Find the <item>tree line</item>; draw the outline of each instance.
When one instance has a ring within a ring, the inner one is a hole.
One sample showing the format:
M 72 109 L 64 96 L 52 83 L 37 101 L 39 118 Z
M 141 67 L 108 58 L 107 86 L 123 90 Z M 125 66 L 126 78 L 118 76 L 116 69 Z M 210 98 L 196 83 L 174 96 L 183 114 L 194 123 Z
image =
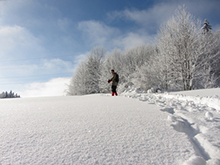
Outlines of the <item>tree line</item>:
M 104 48 L 97 47 L 92 50 L 86 60 L 82 61 L 78 66 L 71 80 L 68 90 L 68 95 L 80 95 L 96 93 L 105 93 L 110 91 L 110 87 L 107 81 L 111 75 L 109 70 L 113 69 L 120 75 L 119 92 L 123 92 L 130 86 L 146 91 L 152 87 L 156 87 L 168 91 L 189 90 L 206 88 L 219 87 L 220 83 L 220 29 L 216 33 L 212 33 L 211 26 L 206 19 L 201 27 L 201 21 L 197 20 L 183 6 L 178 8 L 172 18 L 170 18 L 166 24 L 162 25 L 157 35 L 156 41 L 155 45 L 143 45 L 124 51 L 117 49 L 107 53 L 105 52 Z
M 16 94 L 13 92 L 11 91 L 9 92 L 5 91 L 7 92 L 3 92 L 0 94 L 0 98 L 20 98 L 20 94 L 19 96 L 16 92 Z

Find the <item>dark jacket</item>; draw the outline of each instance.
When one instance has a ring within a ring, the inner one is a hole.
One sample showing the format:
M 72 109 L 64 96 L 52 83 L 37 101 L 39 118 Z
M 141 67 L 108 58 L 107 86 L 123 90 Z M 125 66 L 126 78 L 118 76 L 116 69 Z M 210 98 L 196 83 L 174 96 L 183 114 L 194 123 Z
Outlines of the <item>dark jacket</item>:
M 116 80 L 117 73 L 114 73 L 112 78 L 110 79 L 112 83 L 112 85 L 117 86 L 118 84 L 118 82 Z

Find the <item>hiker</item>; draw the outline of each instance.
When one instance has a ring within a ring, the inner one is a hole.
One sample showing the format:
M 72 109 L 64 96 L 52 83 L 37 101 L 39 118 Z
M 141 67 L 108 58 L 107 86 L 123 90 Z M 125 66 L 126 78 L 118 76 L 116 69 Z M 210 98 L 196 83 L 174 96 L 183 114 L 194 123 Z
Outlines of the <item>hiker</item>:
M 119 77 L 117 73 L 112 69 L 111 72 L 113 77 L 107 81 L 109 82 L 108 83 L 112 82 L 112 87 L 111 85 L 112 92 L 112 96 L 116 95 L 117 96 L 118 95 L 116 91 L 117 86 L 119 81 Z

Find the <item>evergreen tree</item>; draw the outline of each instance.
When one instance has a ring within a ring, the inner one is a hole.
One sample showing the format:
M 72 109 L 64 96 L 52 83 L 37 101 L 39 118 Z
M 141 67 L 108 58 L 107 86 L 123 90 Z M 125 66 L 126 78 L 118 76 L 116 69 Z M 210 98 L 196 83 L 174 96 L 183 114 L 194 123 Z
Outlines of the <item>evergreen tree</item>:
M 209 23 L 206 18 L 204 21 L 204 24 L 202 28 L 203 34 L 207 34 L 207 33 L 211 32 L 212 26 L 211 28 L 211 24 L 210 26 Z
M 8 94 L 7 90 L 6 92 L 2 92 L 0 95 L 0 98 L 20 98 L 20 97 L 18 94 L 14 94 L 14 92 L 12 92 L 12 89 Z

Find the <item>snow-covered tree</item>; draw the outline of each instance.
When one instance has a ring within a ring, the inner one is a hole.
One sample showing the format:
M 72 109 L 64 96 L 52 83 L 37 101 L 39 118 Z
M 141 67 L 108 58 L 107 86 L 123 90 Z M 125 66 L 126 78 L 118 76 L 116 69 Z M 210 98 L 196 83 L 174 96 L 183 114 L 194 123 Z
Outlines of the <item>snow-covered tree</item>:
M 192 90 L 190 89 L 209 87 L 213 85 L 215 79 L 212 73 L 213 67 L 212 67 L 219 55 L 217 48 L 219 46 L 216 38 L 213 37 L 213 34 L 209 33 L 205 35 L 200 33 L 200 21 L 196 21 L 191 14 L 187 12 L 184 6 L 178 8 L 173 18 L 169 20 L 165 26 L 161 27 L 160 32 L 158 36 L 158 47 L 160 51 L 160 58 L 163 62 L 161 64 L 164 69 L 164 77 L 166 78 L 165 82 L 167 82 L 168 89 L 183 90 Z M 205 21 L 206 27 L 210 32 L 211 26 L 210 28 L 208 23 L 209 22 Z
M 69 88 L 69 94 L 78 95 L 103 92 L 104 93 L 109 92 L 111 86 L 106 82 L 112 76 L 110 71 L 113 69 L 119 74 L 120 79 L 118 89 L 120 93 L 130 86 L 134 86 L 146 90 L 155 86 L 167 90 L 188 90 L 200 88 L 205 88 L 219 86 L 220 84 L 220 36 L 218 31 L 216 34 L 211 33 L 211 27 L 206 19 L 201 34 L 201 22 L 197 20 L 186 10 L 185 5 L 177 9 L 174 16 L 164 25 L 161 27 L 157 37 L 157 41 L 156 46 L 144 45 L 122 51 L 117 49 L 107 53 L 107 56 L 102 48 L 94 48 L 86 60 L 81 63 L 77 69 L 71 81 Z
M 0 98 L 20 98 L 20 96 L 16 93 L 15 95 L 14 92 L 10 91 L 9 93 L 6 91 L 7 92 L 3 92 L 0 94 Z
M 122 69 L 124 64 L 123 59 L 123 54 L 120 50 L 116 49 L 111 52 L 108 53 L 105 57 L 102 64 L 101 69 L 100 86 L 100 91 L 104 93 L 106 93 L 110 91 L 110 87 L 112 87 L 106 81 L 112 77 L 111 71 L 112 69 L 119 74 L 120 78 L 120 82 L 119 85 L 120 87 L 122 83 L 124 78 L 123 79 Z
M 103 58 L 104 58 L 105 52 L 103 48 L 95 47 L 91 52 L 87 60 L 86 66 L 87 74 L 87 79 L 86 84 L 87 92 L 88 94 L 95 93 L 99 93 L 100 91 L 99 85 L 100 81 L 101 69 L 100 71 L 101 67 Z
M 69 86 L 68 87 L 67 94 L 70 95 L 82 95 L 87 94 L 86 91 L 86 65 L 85 61 L 84 61 L 80 63 L 77 68 L 75 72 L 73 77 L 72 78 Z
M 99 85 L 100 81 L 100 71 L 102 63 L 102 59 L 104 56 L 105 52 L 103 48 L 100 48 L 98 47 L 93 49 L 87 59 L 80 64 L 75 72 L 74 76 L 72 77 L 71 82 L 69 86 L 68 93 L 70 95 L 82 95 L 86 94 L 99 93 L 100 91 Z
M 212 28 L 210 24 L 209 26 L 209 23 L 206 18 L 204 21 L 204 24 L 202 28 L 203 34 L 206 34 L 210 32 Z
M 204 53 L 204 47 L 201 46 L 201 39 L 199 36 L 200 22 L 195 20 L 191 14 L 187 12 L 184 6 L 178 8 L 176 12 L 174 17 L 168 21 L 165 27 L 161 28 L 161 31 L 159 35 L 159 42 L 158 46 L 160 50 L 160 55 L 162 59 L 163 57 L 165 63 L 163 64 L 167 66 L 166 70 L 167 76 L 166 74 L 168 84 L 170 89 L 174 89 L 189 90 L 195 88 L 194 83 L 196 73 L 198 69 L 198 65 L 203 65 L 199 60 Z
M 220 87 L 220 64 L 219 66 L 220 62 L 220 54 L 218 54 L 216 57 L 215 62 L 216 63 L 212 64 L 213 71 L 215 76 L 216 82 L 215 88 L 216 87 Z M 219 30 L 214 34 L 217 44 L 217 45 L 215 49 L 216 50 L 214 51 L 219 53 L 220 52 L 220 30 Z
M 148 45 L 144 46 L 138 47 L 136 49 L 136 53 L 134 53 L 134 57 L 135 56 L 137 55 L 136 60 L 137 60 L 135 64 L 136 66 L 134 73 L 131 76 L 131 81 L 135 86 L 136 88 L 140 88 L 146 90 L 147 90 L 156 84 L 159 85 L 159 81 L 157 81 L 157 74 L 153 71 L 156 71 L 157 66 L 154 65 L 154 58 L 156 53 L 156 49 L 152 46 Z
M 216 35 L 210 32 L 208 33 L 202 33 L 204 34 L 200 36 L 200 56 L 197 61 L 197 77 L 196 81 L 199 87 L 202 88 L 207 88 L 216 87 L 217 83 L 217 81 L 219 78 L 219 74 L 220 52 L 220 48 L 219 50 L 220 42 L 220 38 Z
M 153 54 L 153 47 L 149 45 L 142 45 L 137 47 L 123 51 L 116 49 L 111 52 L 106 56 L 103 67 L 102 72 L 102 76 L 103 80 L 101 80 L 102 84 L 102 89 L 109 92 L 109 87 L 110 87 L 107 83 L 106 85 L 106 81 L 110 76 L 111 78 L 110 70 L 113 69 L 119 74 L 120 78 L 119 86 L 118 87 L 118 92 L 123 91 L 130 86 L 134 86 L 138 87 L 138 88 L 142 86 L 142 81 L 140 81 L 141 73 L 139 72 L 139 68 L 140 68 L 147 63 Z

